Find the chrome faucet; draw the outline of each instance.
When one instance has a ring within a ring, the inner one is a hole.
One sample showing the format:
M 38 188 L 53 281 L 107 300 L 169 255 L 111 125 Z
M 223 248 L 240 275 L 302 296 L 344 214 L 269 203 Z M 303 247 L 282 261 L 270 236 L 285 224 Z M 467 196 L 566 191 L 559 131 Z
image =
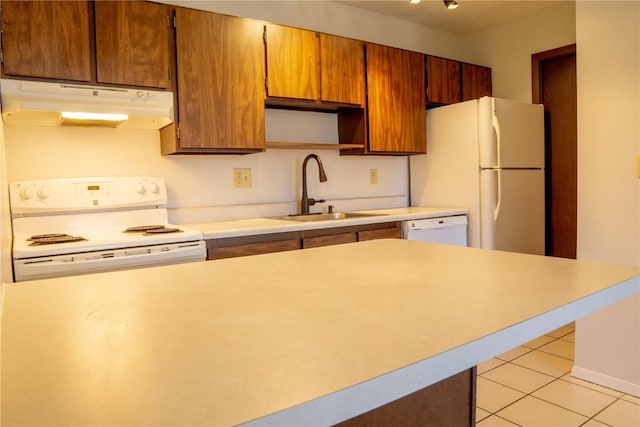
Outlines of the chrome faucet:
M 319 182 L 327 182 L 327 177 L 321 161 L 319 157 L 315 154 L 310 154 L 305 157 L 303 162 L 302 169 L 302 189 L 301 210 L 301 214 L 309 214 L 309 207 L 314 205 L 317 203 L 322 203 L 326 201 L 324 199 L 316 200 L 312 198 L 308 198 L 307 191 L 307 187 L 306 168 L 307 164 L 310 159 L 315 159 L 318 164 L 319 174 Z

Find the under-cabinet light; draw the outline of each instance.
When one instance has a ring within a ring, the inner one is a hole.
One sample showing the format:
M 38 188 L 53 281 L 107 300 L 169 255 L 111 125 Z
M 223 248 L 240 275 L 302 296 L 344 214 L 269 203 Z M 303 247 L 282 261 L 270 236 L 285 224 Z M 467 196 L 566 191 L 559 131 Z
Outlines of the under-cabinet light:
M 120 114 L 98 113 L 74 112 L 62 112 L 60 116 L 64 119 L 79 120 L 92 120 L 111 121 L 120 122 L 128 120 L 128 114 Z

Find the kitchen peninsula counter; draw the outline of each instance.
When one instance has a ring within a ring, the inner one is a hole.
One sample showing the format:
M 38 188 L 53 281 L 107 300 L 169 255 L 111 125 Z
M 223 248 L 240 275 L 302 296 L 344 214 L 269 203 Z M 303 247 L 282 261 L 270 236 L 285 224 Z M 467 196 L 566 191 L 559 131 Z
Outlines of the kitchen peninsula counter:
M 418 219 L 468 214 L 468 210 L 464 208 L 442 207 L 407 207 L 403 208 L 395 208 L 351 211 L 371 215 L 347 219 L 303 222 L 283 219 L 283 217 L 266 217 L 219 221 L 189 224 L 184 225 L 202 231 L 205 239 L 211 239 L 286 232 L 358 225 L 386 222 L 414 220 Z
M 248 257 L 3 285 L 1 416 L 3 425 L 241 425 L 331 425 L 358 415 L 437 382 L 640 290 L 640 268 L 629 267 L 391 239 Z

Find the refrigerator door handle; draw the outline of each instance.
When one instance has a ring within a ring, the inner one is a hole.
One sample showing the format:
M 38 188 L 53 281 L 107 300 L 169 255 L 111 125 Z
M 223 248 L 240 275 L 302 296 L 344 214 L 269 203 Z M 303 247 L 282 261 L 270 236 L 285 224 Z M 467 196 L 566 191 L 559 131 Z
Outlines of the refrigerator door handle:
M 494 129 L 496 134 L 495 147 L 495 159 L 496 163 L 494 167 L 501 168 L 501 160 L 500 156 L 501 150 L 501 132 L 500 123 L 496 113 L 496 98 L 491 99 L 492 105 L 491 103 L 492 119 L 492 125 Z
M 494 220 L 494 224 L 497 223 L 498 218 L 500 214 L 501 204 L 501 200 L 502 186 L 501 171 L 502 170 L 498 169 L 496 171 L 495 169 L 497 181 L 497 189 L 496 194 L 497 194 L 495 207 L 494 208 L 494 214 L 493 216 Z

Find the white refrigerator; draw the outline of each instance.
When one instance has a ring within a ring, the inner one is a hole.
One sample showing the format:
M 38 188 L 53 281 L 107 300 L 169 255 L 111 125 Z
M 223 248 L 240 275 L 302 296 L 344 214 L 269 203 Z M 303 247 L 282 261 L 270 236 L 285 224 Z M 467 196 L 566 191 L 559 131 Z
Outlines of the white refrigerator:
M 427 154 L 410 157 L 411 206 L 459 206 L 468 208 L 468 246 L 482 248 L 545 255 L 545 228 L 544 119 L 543 106 L 487 97 L 479 99 L 427 110 Z

